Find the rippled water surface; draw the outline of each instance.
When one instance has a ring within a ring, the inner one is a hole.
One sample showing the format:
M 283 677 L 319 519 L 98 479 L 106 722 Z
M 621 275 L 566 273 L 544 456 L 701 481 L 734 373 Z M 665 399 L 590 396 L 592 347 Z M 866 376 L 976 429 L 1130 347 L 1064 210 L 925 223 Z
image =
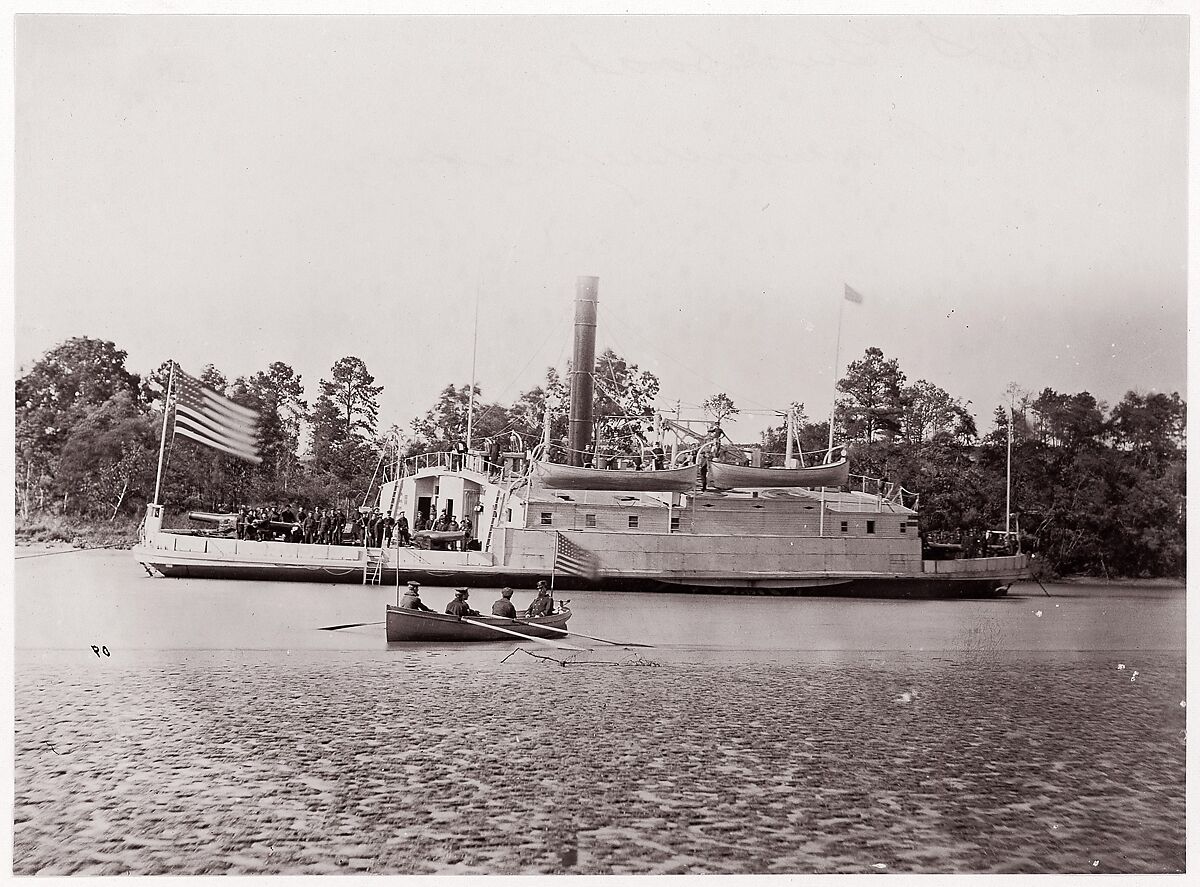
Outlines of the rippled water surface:
M 151 579 L 125 554 L 95 552 L 39 557 L 24 549 L 16 565 L 14 869 L 20 874 L 215 873 L 545 873 L 1177 872 L 1184 870 L 1184 590 L 1179 588 L 1097 585 L 1022 586 L 996 601 L 938 602 L 571 593 L 572 627 L 594 636 L 653 645 L 564 651 L 518 641 L 486 645 L 386 645 L 381 624 L 329 632 L 320 626 L 380 621 L 395 588 Z M 428 588 L 423 597 L 440 610 L 450 591 Z M 475 608 L 489 610 L 494 591 L 473 590 Z

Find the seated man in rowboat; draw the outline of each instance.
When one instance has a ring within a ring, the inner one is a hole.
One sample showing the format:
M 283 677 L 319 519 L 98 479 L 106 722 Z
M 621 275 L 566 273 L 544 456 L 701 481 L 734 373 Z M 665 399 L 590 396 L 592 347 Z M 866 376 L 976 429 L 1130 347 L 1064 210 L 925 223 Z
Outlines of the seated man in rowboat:
M 553 611 L 554 603 L 547 584 L 545 580 L 538 580 L 537 585 L 538 595 L 528 607 L 526 615 L 531 618 L 546 616 L 550 615 Z
M 511 602 L 511 598 L 513 594 L 513 589 L 509 587 L 504 587 L 501 592 L 501 599 L 496 601 L 493 605 L 492 610 L 492 615 L 500 617 L 511 618 L 516 618 L 516 611 L 515 607 Z
M 404 609 L 409 609 L 427 612 L 433 612 L 433 610 L 425 605 L 419 598 L 419 584 L 415 581 L 409 581 L 407 590 L 401 598 L 398 604 L 399 608 Z
M 469 592 L 467 588 L 457 588 L 455 592 L 455 598 L 447 605 L 445 613 L 460 617 L 475 616 L 479 616 L 480 613 L 470 608 L 467 604 L 467 600 Z

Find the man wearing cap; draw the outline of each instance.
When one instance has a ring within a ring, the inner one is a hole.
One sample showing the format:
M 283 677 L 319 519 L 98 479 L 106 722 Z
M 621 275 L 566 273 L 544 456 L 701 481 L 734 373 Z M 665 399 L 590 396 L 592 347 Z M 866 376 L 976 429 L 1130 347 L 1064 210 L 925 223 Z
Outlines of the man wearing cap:
M 656 441 L 651 451 L 654 462 L 654 470 L 663 470 L 665 467 L 665 452 L 663 447 L 661 441 Z
M 516 618 L 516 611 L 515 607 L 511 602 L 511 598 L 513 594 L 513 589 L 509 587 L 504 587 L 501 592 L 501 599 L 496 601 L 493 605 L 492 610 L 492 615 L 507 618 Z
M 547 584 L 544 580 L 539 580 L 537 584 L 538 595 L 529 606 L 527 612 L 528 617 L 534 617 L 547 616 L 551 614 L 553 610 L 554 603 Z
M 434 612 L 431 608 L 427 607 L 419 598 L 419 583 L 410 580 L 407 584 L 407 590 L 401 598 L 398 605 L 402 609 L 408 609 L 429 612 Z
M 455 597 L 447 606 L 445 612 L 450 615 L 461 617 L 459 618 L 470 616 L 479 616 L 480 614 L 469 607 L 467 603 L 468 593 L 468 588 L 457 588 L 455 592 Z

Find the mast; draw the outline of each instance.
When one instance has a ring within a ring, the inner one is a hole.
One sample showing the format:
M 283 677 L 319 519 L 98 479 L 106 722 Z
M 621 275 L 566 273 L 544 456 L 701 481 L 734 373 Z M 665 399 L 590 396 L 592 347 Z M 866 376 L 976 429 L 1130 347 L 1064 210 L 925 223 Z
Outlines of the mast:
M 479 303 L 480 291 L 478 286 L 475 306 L 471 374 L 467 419 L 466 442 L 466 451 L 470 452 L 471 447 L 473 424 L 473 404 L 476 379 L 476 365 Z
M 568 464 L 579 467 L 584 464 L 584 453 L 591 439 L 592 405 L 594 390 L 594 377 L 595 339 L 598 293 L 598 276 L 579 276 L 576 282 L 574 347 L 570 385 L 570 413 L 568 447 Z
M 794 426 L 793 422 L 794 418 L 794 409 L 790 404 L 786 416 L 786 440 L 785 467 L 792 467 L 793 455 Z

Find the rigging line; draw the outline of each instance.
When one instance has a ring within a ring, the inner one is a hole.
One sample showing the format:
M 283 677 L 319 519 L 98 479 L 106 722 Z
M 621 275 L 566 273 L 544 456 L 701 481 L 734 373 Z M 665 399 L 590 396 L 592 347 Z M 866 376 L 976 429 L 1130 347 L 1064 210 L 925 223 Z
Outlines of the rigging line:
M 778 417 L 786 417 L 787 410 L 762 408 L 764 409 L 740 409 L 738 415 Z M 676 406 L 675 401 L 662 400 L 661 398 L 656 398 L 655 409 L 664 414 L 673 414 Z M 680 402 L 681 409 L 701 409 L 701 405 Z M 661 406 L 657 401 L 662 401 Z
M 514 429 L 518 421 L 510 418 L 506 425 L 490 436 L 494 437 L 499 436 L 507 433 Z M 489 405 L 478 417 L 477 422 L 480 421 L 497 407 L 502 405 L 494 403 Z M 501 407 L 503 410 L 508 408 Z
M 642 338 L 638 333 L 634 332 L 635 337 L 639 339 L 653 350 L 672 361 L 682 368 L 717 388 L 723 387 L 720 383 L 702 374 L 673 356 Z M 606 312 L 606 316 L 614 320 L 627 332 L 634 331 L 621 320 L 609 308 Z M 761 408 L 767 408 L 754 399 L 743 396 L 743 393 L 735 392 L 736 396 L 745 402 L 755 404 Z
M 561 316 L 558 325 L 552 326 L 550 331 L 537 348 L 532 351 L 530 357 L 525 364 L 500 391 L 499 395 L 502 399 L 542 350 L 553 334 L 560 332 L 564 324 Z M 494 401 L 478 416 L 480 420 L 489 414 L 499 403 Z M 515 427 L 516 421 L 512 419 L 504 429 L 496 433 L 503 433 Z
M 593 375 L 597 387 L 601 390 L 601 394 L 607 397 L 616 406 L 623 409 L 629 408 L 613 391 L 620 391 L 620 383 L 616 376 L 614 367 L 611 363 L 607 368 L 609 380 L 614 388 L 610 391 L 602 382 L 599 376 Z M 649 372 L 641 369 L 636 363 L 631 363 L 626 359 L 626 366 L 630 382 L 627 387 L 631 387 L 638 377 L 634 376 L 632 370 L 637 368 L 639 373 Z M 653 412 L 656 408 L 654 403 L 655 398 L 649 398 L 648 408 Z M 642 419 L 652 419 L 651 415 L 638 417 Z M 613 339 L 614 344 L 621 346 Z M 620 352 L 613 351 L 618 356 Z M 629 353 L 626 349 L 625 354 Z
M 719 387 L 719 383 L 712 379 L 700 373 L 678 359 L 654 345 L 642 336 L 617 313 L 613 312 L 610 305 L 606 312 L 606 316 L 613 321 L 626 332 L 631 333 L 644 344 L 649 346 L 652 351 L 656 351 L 692 374 L 713 385 Z
M 552 366 L 556 368 L 563 363 L 564 358 L 567 347 L 566 341 L 564 340 L 560 347 L 558 355 Z M 570 372 L 569 371 L 565 374 L 567 379 L 568 391 L 569 391 Z
M 595 416 L 596 421 L 623 420 L 634 420 L 643 422 L 652 419 L 653 415 L 640 414 L 634 413 L 609 413 Z
M 525 364 L 499 392 L 500 397 L 506 396 L 510 388 L 515 384 L 517 380 L 528 368 L 540 353 L 552 336 L 556 333 L 561 332 L 563 326 L 565 325 L 563 317 L 560 317 L 557 325 L 551 325 L 551 329 L 536 349 L 532 351 L 529 358 Z

